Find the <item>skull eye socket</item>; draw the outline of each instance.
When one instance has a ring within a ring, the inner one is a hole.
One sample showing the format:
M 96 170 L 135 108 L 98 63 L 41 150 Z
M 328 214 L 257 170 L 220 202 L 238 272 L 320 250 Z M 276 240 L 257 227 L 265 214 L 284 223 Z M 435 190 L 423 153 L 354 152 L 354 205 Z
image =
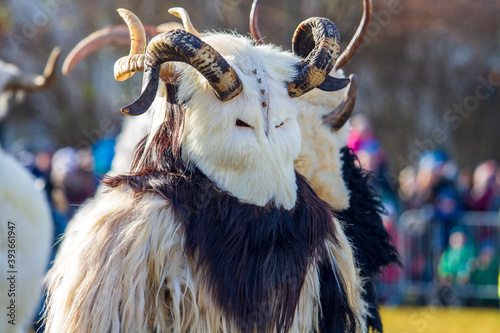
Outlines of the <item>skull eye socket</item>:
M 238 120 L 237 118 L 235 126 L 236 125 L 238 127 L 253 128 L 253 127 L 243 121 L 239 119 Z

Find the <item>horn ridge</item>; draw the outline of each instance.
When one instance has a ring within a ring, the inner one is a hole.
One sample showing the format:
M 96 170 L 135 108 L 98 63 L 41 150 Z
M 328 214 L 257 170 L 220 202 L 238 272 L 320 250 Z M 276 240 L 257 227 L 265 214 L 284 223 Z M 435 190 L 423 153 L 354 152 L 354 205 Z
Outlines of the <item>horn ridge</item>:
M 222 101 L 227 101 L 237 96 L 242 90 L 242 83 L 235 71 L 217 51 L 198 37 L 184 30 L 179 29 L 160 34 L 153 38 L 148 45 L 144 62 L 145 66 L 144 79 L 147 83 L 146 87 L 139 98 L 132 104 L 122 109 L 122 112 L 128 115 L 136 115 L 144 113 L 151 105 L 154 99 L 158 85 L 159 78 L 162 65 L 167 62 L 178 61 L 183 62 L 190 65 L 201 73 L 207 80 L 213 89 L 218 99 Z
M 340 35 L 337 28 L 333 22 L 328 19 L 319 17 L 314 17 L 302 22 L 297 28 L 293 37 L 292 44 L 293 52 L 297 55 L 304 59 L 297 64 L 297 75 L 293 81 L 288 83 L 288 92 L 290 97 L 298 97 L 307 92 L 313 89 L 322 83 L 333 68 L 340 50 Z
M 184 62 L 190 65 L 200 72 L 208 81 L 214 90 L 219 100 L 226 101 L 234 97 L 240 93 L 242 89 L 242 85 L 241 81 L 232 67 L 227 62 L 222 55 L 209 45 L 193 34 L 183 30 L 174 30 L 157 36 L 151 40 L 146 53 L 146 66 L 157 68 L 163 63 L 169 61 L 179 61 Z

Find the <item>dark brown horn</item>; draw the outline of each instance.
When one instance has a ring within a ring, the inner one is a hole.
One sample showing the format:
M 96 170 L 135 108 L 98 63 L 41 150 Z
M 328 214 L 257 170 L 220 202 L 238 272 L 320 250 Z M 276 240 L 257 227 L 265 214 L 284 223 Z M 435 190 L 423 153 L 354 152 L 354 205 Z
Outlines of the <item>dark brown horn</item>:
M 320 85 L 325 80 L 332 69 L 338 56 L 340 49 L 340 36 L 337 28 L 334 23 L 325 18 L 314 17 L 302 22 L 296 30 L 292 42 L 293 52 L 304 59 L 297 64 L 298 74 L 293 81 L 288 84 L 288 94 L 292 97 L 298 97 Z M 341 89 L 349 83 L 342 80 L 334 79 L 339 80 L 335 90 Z
M 22 90 L 28 92 L 33 92 L 41 90 L 46 88 L 51 85 L 54 81 L 56 76 L 56 68 L 57 64 L 60 54 L 60 47 L 55 47 L 52 51 L 48 59 L 44 70 L 43 75 L 37 75 L 29 73 L 24 73 L 24 72 L 17 76 L 12 77 L 6 85 L 4 90 Z
M 333 111 L 323 116 L 323 122 L 333 130 L 331 131 L 336 131 L 343 127 L 350 117 L 354 109 L 357 95 L 357 76 L 354 74 L 350 74 L 350 85 L 347 91 L 345 92 L 343 100 L 340 105 L 336 107 Z
M 259 45 L 263 44 L 262 36 L 258 25 L 258 9 L 259 3 L 258 5 L 259 0 L 254 0 L 252 4 L 250 15 L 250 31 L 252 36 L 255 41 L 256 44 Z
M 362 42 L 370 23 L 372 15 L 372 0 L 363 0 L 363 15 L 361 21 L 355 34 L 347 47 L 344 51 L 339 57 L 337 62 L 335 65 L 335 69 L 340 69 L 349 61 L 352 56 L 360 46 Z
M 133 103 L 126 107 L 122 108 L 122 112 L 127 115 L 139 115 L 144 113 L 151 105 L 154 99 L 157 90 L 161 66 L 163 63 L 171 61 L 180 61 L 190 65 L 201 73 L 206 78 L 213 89 L 218 99 L 222 101 L 227 101 L 238 95 L 242 90 L 242 83 L 234 70 L 218 52 L 209 45 L 196 36 L 184 30 L 175 30 L 155 36 L 148 45 L 146 53 L 144 79 L 147 83 L 140 97 Z

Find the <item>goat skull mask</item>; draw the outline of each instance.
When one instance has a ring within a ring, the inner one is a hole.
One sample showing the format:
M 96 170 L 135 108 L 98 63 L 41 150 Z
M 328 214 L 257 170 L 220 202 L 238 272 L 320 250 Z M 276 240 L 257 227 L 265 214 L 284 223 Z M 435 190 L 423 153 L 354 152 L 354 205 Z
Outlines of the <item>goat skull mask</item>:
M 128 115 L 138 115 L 147 111 L 156 99 L 165 90 L 159 85 L 161 65 L 166 62 L 178 62 L 173 66 L 179 75 L 176 96 L 177 102 L 185 108 L 185 115 L 181 142 L 184 161 L 192 163 L 220 187 L 245 202 L 263 206 L 272 201 L 286 209 L 292 209 L 296 200 L 296 187 L 293 163 L 300 150 L 301 142 L 300 130 L 296 118 L 297 111 L 291 97 L 298 97 L 323 83 L 334 65 L 339 52 L 340 37 L 337 29 L 332 22 L 324 18 L 311 18 L 300 24 L 293 38 L 295 53 L 300 54 L 303 58 L 270 45 L 256 46 L 249 38 L 225 34 L 210 34 L 201 38 L 182 30 L 176 30 L 161 34 L 152 39 L 147 48 L 144 60 L 144 87 L 141 96 L 132 104 L 121 110 Z M 349 79 L 338 79 L 337 86 L 340 90 L 349 83 Z

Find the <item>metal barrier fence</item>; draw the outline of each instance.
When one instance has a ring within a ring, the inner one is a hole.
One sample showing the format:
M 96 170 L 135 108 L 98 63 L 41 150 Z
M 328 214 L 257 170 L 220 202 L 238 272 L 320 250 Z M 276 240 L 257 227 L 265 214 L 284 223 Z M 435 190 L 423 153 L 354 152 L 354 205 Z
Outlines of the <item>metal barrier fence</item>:
M 391 268 L 382 275 L 379 293 L 386 303 L 399 304 L 403 303 L 424 304 L 474 305 L 498 306 L 498 284 L 500 253 L 500 225 L 498 212 L 465 212 L 457 216 L 437 216 L 432 209 L 408 210 L 401 215 L 393 235 L 404 264 L 404 268 Z

